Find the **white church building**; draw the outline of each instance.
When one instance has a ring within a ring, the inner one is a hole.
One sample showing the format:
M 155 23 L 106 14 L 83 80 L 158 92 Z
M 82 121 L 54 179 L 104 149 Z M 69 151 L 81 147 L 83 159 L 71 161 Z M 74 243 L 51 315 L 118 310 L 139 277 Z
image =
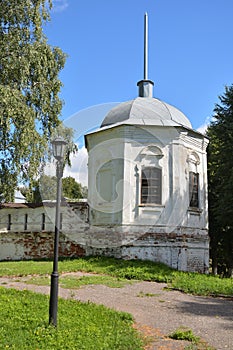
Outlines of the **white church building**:
M 144 80 L 138 82 L 139 96 L 133 100 L 122 103 L 113 108 L 105 117 L 99 129 L 84 136 L 88 153 L 88 184 L 89 220 L 91 227 L 103 232 L 103 248 L 99 251 L 127 258 L 138 258 L 164 262 L 170 266 L 182 270 L 208 271 L 209 261 L 207 182 L 207 161 L 206 150 L 209 140 L 202 134 L 194 130 L 189 120 L 179 109 L 153 97 L 153 82 L 147 78 L 147 45 L 145 45 Z M 147 15 L 145 15 L 145 42 L 147 42 Z

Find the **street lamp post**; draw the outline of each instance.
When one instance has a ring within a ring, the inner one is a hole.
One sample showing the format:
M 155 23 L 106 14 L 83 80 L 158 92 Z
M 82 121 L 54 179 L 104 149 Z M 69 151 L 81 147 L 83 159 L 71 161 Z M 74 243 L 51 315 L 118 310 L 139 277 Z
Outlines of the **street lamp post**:
M 58 281 L 59 277 L 58 270 L 59 241 L 60 223 L 60 214 L 61 192 L 62 185 L 63 167 L 63 162 L 65 150 L 65 147 L 67 143 L 62 137 L 58 137 L 52 142 L 53 151 L 53 155 L 57 161 L 56 167 L 57 185 L 56 211 L 55 220 L 54 250 L 53 265 L 53 270 L 51 276 L 50 298 L 49 311 L 49 323 L 56 327 L 57 325 L 57 319 L 58 297 Z

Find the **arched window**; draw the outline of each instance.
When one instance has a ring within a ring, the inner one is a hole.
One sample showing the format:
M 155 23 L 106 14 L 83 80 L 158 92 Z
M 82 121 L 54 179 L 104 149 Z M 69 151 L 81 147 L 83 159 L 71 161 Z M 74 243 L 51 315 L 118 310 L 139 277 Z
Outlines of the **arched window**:
M 199 208 L 199 178 L 198 165 L 200 164 L 200 160 L 198 155 L 194 152 L 193 152 L 189 155 L 188 159 L 189 167 L 189 206 L 192 208 Z
M 161 184 L 162 173 L 161 169 L 154 167 L 146 167 L 142 169 L 141 178 L 141 203 L 144 204 L 161 204 L 162 196 L 161 197 L 162 189 L 162 182 Z
M 199 174 L 194 172 L 189 172 L 189 199 L 190 203 L 189 206 L 194 208 L 198 208 L 199 206 L 199 198 L 198 194 L 199 190 Z

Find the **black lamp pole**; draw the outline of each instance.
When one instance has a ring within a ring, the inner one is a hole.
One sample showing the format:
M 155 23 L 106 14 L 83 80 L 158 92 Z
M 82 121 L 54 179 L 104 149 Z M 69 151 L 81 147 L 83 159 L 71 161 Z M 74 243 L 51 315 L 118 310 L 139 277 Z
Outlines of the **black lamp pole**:
M 58 298 L 58 282 L 59 278 L 58 269 L 59 242 L 60 224 L 60 215 L 61 193 L 62 184 L 63 168 L 63 162 L 65 147 L 67 143 L 63 138 L 59 137 L 52 142 L 53 150 L 53 154 L 57 162 L 56 168 L 57 184 L 56 212 L 55 221 L 54 249 L 53 270 L 51 276 L 50 298 L 49 313 L 49 323 L 56 327 L 57 325 L 57 320 Z

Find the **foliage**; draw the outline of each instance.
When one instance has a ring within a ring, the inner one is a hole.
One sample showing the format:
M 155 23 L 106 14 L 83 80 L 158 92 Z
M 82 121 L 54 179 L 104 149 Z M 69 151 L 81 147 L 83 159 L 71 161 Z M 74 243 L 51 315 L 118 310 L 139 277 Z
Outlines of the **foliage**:
M 41 202 L 44 200 L 56 200 L 57 182 L 57 180 L 55 176 L 42 175 L 39 180 L 35 182 L 35 185 L 33 202 Z
M 51 8 L 51 1 L 43 0 L 26 0 L 22 1 L 8 0 L 2 0 L 0 10 L 0 44 L 1 48 L 0 55 L 0 134 L 1 141 L 0 148 L 0 193 L 3 201 L 13 201 L 14 191 L 18 183 L 32 181 L 38 173 L 44 158 L 44 153 L 53 130 L 60 124 L 59 115 L 61 111 L 62 103 L 59 97 L 61 85 L 59 74 L 65 63 L 65 54 L 57 47 L 53 47 L 48 44 L 42 30 L 42 25 L 49 20 L 49 13 L 48 2 Z
M 56 200 L 57 182 L 57 180 L 55 176 L 50 176 L 42 174 L 39 179 L 35 180 L 30 183 L 29 187 L 21 187 L 20 189 L 21 193 L 25 196 L 27 202 L 32 203 L 40 203 L 44 200 Z
M 36 203 L 40 203 L 44 200 L 56 200 L 57 182 L 57 178 L 54 176 L 43 175 L 39 179 L 34 181 L 34 187 L 30 189 L 29 187 L 21 188 L 21 192 L 26 198 L 28 202 Z M 68 200 L 77 200 L 83 198 L 83 194 L 85 194 L 85 188 L 79 183 L 77 183 L 75 179 L 71 177 L 67 177 L 62 179 L 62 196 Z
M 81 184 L 76 182 L 76 180 L 72 177 L 68 176 L 70 177 L 63 178 L 62 181 L 63 196 L 68 200 L 71 199 L 78 199 L 83 198 L 82 187 L 82 185 Z
M 225 87 L 225 93 L 219 97 L 221 103 L 216 105 L 214 111 L 214 118 L 207 130 L 207 134 L 210 138 L 210 142 L 208 150 L 208 169 L 209 191 L 209 210 L 210 226 L 211 248 L 211 255 L 215 272 L 218 264 L 221 272 L 233 276 L 233 195 L 233 159 L 232 155 L 233 149 L 233 86 Z
M 132 316 L 123 312 L 118 312 L 108 309 L 102 305 L 98 306 L 91 303 L 83 303 L 73 300 L 69 300 L 59 299 L 58 325 L 57 329 L 48 325 L 48 297 L 27 291 L 18 291 L 11 289 L 0 288 L 0 306 L 1 310 L 0 319 L 0 328 L 1 332 L 0 343 L 0 349 L 31 350 L 76 349 L 101 350 L 105 349 L 122 350 L 138 350 L 142 349 L 142 342 L 136 332 L 132 327 Z
M 88 187 L 84 185 L 81 184 L 82 188 L 82 194 L 83 198 L 87 199 L 88 197 Z
M 70 154 L 76 154 L 74 153 L 78 152 L 78 148 L 76 144 L 75 144 L 73 140 L 74 138 L 74 129 L 72 128 L 67 127 L 62 123 L 61 123 L 54 129 L 52 134 L 51 137 L 51 141 L 55 140 L 58 137 L 62 137 L 67 143 L 65 149 L 66 147 L 66 150 L 64 158 L 64 164 L 70 166 L 71 166 Z M 52 155 L 52 149 L 50 149 L 49 156 L 50 156 L 49 159 Z
M 178 289 L 187 293 L 202 295 L 222 295 L 233 296 L 233 279 L 229 278 L 221 278 L 217 276 L 199 274 L 195 273 L 182 272 L 174 270 L 163 264 L 149 261 L 131 260 L 123 260 L 111 258 L 97 257 L 85 257 L 87 258 L 71 259 L 66 259 L 59 261 L 59 272 L 75 272 L 80 271 L 91 272 L 113 276 L 120 278 L 125 278 L 131 280 L 141 280 L 162 282 L 169 283 L 169 287 L 172 288 Z M 51 273 L 52 269 L 52 261 L 20 261 L 18 262 L 0 262 L 0 276 L 21 276 L 35 274 L 41 275 Z

